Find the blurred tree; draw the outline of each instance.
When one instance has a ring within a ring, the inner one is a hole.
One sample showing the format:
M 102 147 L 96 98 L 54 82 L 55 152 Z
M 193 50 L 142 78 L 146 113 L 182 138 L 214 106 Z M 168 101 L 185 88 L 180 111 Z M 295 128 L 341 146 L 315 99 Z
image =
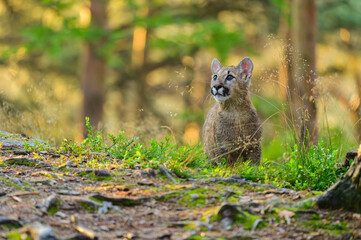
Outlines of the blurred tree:
M 90 3 L 91 23 L 91 27 L 99 30 L 100 35 L 85 42 L 85 46 L 83 60 L 84 62 L 82 72 L 83 104 L 83 119 L 88 116 L 91 125 L 97 127 L 103 121 L 103 107 L 105 100 L 106 61 L 104 56 L 101 55 L 107 41 L 105 32 L 107 28 L 107 12 L 106 14 L 107 1 L 101 0 L 91 0 Z M 84 124 L 83 129 L 83 134 L 85 138 L 88 135 L 86 126 Z
M 293 104 L 295 96 L 294 76 L 293 72 L 294 62 L 293 56 L 294 52 L 293 45 L 291 39 L 292 24 L 291 21 L 291 0 L 272 0 L 273 5 L 277 7 L 280 11 L 280 22 L 278 32 L 279 36 L 283 42 L 283 56 L 280 60 L 279 67 L 279 74 L 280 88 L 281 96 L 290 103 Z M 293 108 L 291 108 L 291 113 L 290 111 L 289 115 L 295 114 L 293 112 Z
M 317 6 L 319 15 L 317 20 L 320 31 L 324 33 L 331 31 L 338 30 L 341 28 L 356 30 L 360 30 L 361 18 L 361 1 L 357 0 L 317 0 Z
M 353 131 L 360 143 L 361 139 L 361 74 L 360 61 L 358 57 L 360 49 L 360 40 L 357 36 L 360 34 L 361 24 L 361 1 L 357 0 L 319 0 L 317 3 L 319 10 L 318 24 L 321 32 L 325 37 L 327 33 L 333 32 L 340 37 L 336 45 L 344 52 L 348 54 L 347 63 L 345 63 L 344 69 L 338 70 L 339 74 L 341 74 L 345 71 L 349 72 L 353 78 L 354 82 L 354 92 L 345 91 L 345 89 L 338 86 L 332 85 L 329 86 L 328 90 L 339 102 L 342 106 L 349 110 L 355 131 Z M 337 63 L 334 63 L 331 69 L 338 69 Z M 328 38 L 324 37 L 323 41 L 329 41 Z
M 137 101 L 136 108 L 138 120 L 143 121 L 146 116 L 153 115 L 164 124 L 169 125 L 163 112 L 154 106 L 158 95 L 167 96 L 181 95 L 185 106 L 184 111 L 178 115 L 183 117 L 183 129 L 190 122 L 195 121 L 200 125 L 202 120 L 202 111 L 204 101 L 200 101 L 196 104 L 190 101 L 191 87 L 194 68 L 194 56 L 203 49 L 215 50 L 219 58 L 225 61 L 233 47 L 245 44 L 242 31 L 230 31 L 225 24 L 210 17 L 210 12 L 231 9 L 238 5 L 238 11 L 243 10 L 244 6 L 228 1 L 224 6 L 215 6 L 213 1 L 208 1 L 200 8 L 198 2 L 181 2 L 175 3 L 144 1 L 128 1 L 128 6 L 133 12 L 133 31 L 131 59 L 125 61 L 132 63 L 131 70 L 124 74 L 135 80 Z M 160 85 L 153 86 L 146 80 L 152 73 L 162 69 L 167 69 L 169 76 L 169 80 L 164 82 Z M 175 73 L 182 69 L 186 68 L 182 77 Z M 202 88 L 208 85 L 208 81 L 202 80 Z M 121 80 L 118 86 L 122 86 Z
M 293 45 L 295 49 L 294 60 L 295 65 L 293 69 L 295 74 L 294 83 L 295 89 L 289 89 L 292 91 L 296 91 L 297 97 L 293 97 L 293 100 L 296 107 L 296 116 L 299 120 L 300 134 L 300 140 L 302 144 L 308 145 L 308 138 L 311 144 L 317 144 L 318 139 L 317 120 L 316 95 L 315 83 L 316 73 L 316 59 L 315 55 L 316 35 L 316 6 L 314 0 L 292 0 L 292 20 L 293 26 L 292 33 Z
M 151 115 L 175 129 L 181 135 L 188 126 L 194 126 L 192 131 L 201 125 L 209 91 L 209 61 L 216 56 L 225 64 L 234 64 L 234 59 L 238 59 L 247 53 L 256 53 L 253 49 L 262 48 L 267 41 L 268 33 L 277 31 L 280 21 L 269 21 L 279 16 L 279 11 L 268 0 L 242 1 L 227 0 L 223 1 L 212 0 L 208 1 L 168 1 L 132 0 L 122 1 L 110 0 L 106 1 L 66 0 L 60 1 L 54 0 L 30 1 L 0 0 L 7 3 L 7 8 L 18 20 L 11 23 L 17 25 L 18 32 L 7 31 L 13 35 L 11 41 L 15 48 L 7 48 L 5 54 L 8 58 L 24 52 L 19 63 L 22 67 L 26 65 L 33 73 L 37 71 L 43 75 L 32 75 L 29 84 L 43 78 L 49 87 L 73 84 L 72 92 L 81 89 L 84 99 L 83 114 L 79 114 L 81 109 L 66 96 L 67 100 L 76 110 L 69 114 L 68 121 L 83 121 L 83 115 L 89 116 L 93 126 L 102 121 L 109 125 L 108 115 L 112 115 L 112 124 L 119 123 L 116 127 L 123 127 L 123 122 L 131 123 L 130 127 L 138 126 L 135 120 L 144 121 L 146 116 Z M 274 4 L 280 4 L 281 8 L 290 8 L 283 0 L 273 0 Z M 52 73 L 57 77 L 55 81 L 50 81 L 53 77 Z M 230 55 L 233 62 L 226 62 Z M 282 21 L 289 22 L 285 15 Z M 53 102 L 60 101 L 54 97 Z

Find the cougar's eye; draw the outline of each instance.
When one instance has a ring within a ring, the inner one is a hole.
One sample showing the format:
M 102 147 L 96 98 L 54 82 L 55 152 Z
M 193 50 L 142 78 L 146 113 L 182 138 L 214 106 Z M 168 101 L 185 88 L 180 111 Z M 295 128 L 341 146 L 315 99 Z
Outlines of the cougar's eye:
M 215 81 L 217 79 L 217 75 L 214 75 L 213 77 L 213 81 Z
M 230 75 L 227 75 L 226 80 L 230 80 L 234 79 L 234 76 Z

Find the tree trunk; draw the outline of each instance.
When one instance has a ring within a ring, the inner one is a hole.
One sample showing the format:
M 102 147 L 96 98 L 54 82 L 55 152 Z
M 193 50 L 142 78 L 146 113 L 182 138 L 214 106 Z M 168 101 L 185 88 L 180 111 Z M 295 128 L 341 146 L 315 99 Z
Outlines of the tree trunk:
M 356 126 L 355 127 L 357 135 L 359 142 L 361 142 L 361 106 L 361 101 L 360 103 L 361 95 L 361 72 L 356 72 L 355 75 L 355 80 L 357 88 L 358 91 L 357 91 L 359 99 L 358 102 L 358 106 L 355 110 L 354 108 L 355 115 L 359 116 L 357 117 L 359 118 L 354 120 Z
M 148 42 L 151 29 L 147 26 L 135 26 L 133 34 L 132 57 L 132 67 L 136 82 L 136 110 L 135 117 L 137 122 L 146 120 L 145 118 L 149 111 L 149 102 L 146 91 L 147 84 L 146 82 L 146 78 L 149 72 L 147 55 L 148 51 Z M 148 0 L 144 2 L 144 6 L 137 11 L 136 15 L 142 18 L 144 17 L 148 17 L 152 14 L 149 11 L 149 2 Z
M 356 159 L 352 164 L 349 169 L 338 182 L 328 189 L 328 191 L 322 195 L 318 196 L 316 203 L 320 208 L 335 209 L 343 209 L 355 212 L 361 213 L 361 144 Z
M 103 106 L 105 99 L 105 88 L 104 90 L 106 62 L 104 58 L 99 54 L 106 41 L 104 35 L 101 38 L 95 41 L 85 43 L 84 58 L 84 62 L 82 75 L 83 101 L 83 122 L 85 117 L 89 117 L 91 126 L 97 128 L 103 118 Z M 97 27 L 105 30 L 107 22 L 106 7 L 106 1 L 100 0 L 92 0 L 90 8 L 91 14 L 91 27 Z M 83 136 L 87 137 L 87 131 L 85 125 L 83 125 Z
M 295 65 L 294 70 L 295 80 L 294 84 L 296 92 L 300 99 L 295 99 L 296 103 L 298 124 L 300 132 L 300 140 L 303 145 L 308 145 L 308 139 L 310 144 L 317 144 L 318 137 L 317 122 L 317 111 L 315 99 L 316 98 L 315 89 L 315 83 L 316 61 L 315 54 L 316 32 L 316 9 L 315 0 L 292 0 L 292 15 L 293 23 L 292 40 L 295 48 L 294 61 Z

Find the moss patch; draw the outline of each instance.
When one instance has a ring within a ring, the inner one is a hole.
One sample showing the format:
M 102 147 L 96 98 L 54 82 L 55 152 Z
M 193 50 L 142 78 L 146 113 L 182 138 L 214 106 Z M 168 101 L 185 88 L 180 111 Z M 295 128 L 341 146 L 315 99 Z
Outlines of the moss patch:
M 24 158 L 12 158 L 8 159 L 2 162 L 8 165 L 19 165 L 33 167 L 37 165 L 37 161 L 32 159 Z
M 86 176 L 88 178 L 93 181 L 112 181 L 114 180 L 113 177 L 109 176 L 98 176 L 93 173 L 94 172 L 89 172 L 83 171 L 85 172 L 80 172 L 75 174 L 75 176 Z
M 0 182 L 2 182 L 9 187 L 10 187 L 20 190 L 24 190 L 24 187 L 23 186 L 16 183 L 16 182 L 11 180 L 11 179 L 4 177 L 0 177 Z
M 6 233 L 7 239 L 12 240 L 22 240 L 25 238 L 22 238 L 22 234 L 18 232 L 14 231 Z M 28 236 L 24 239 L 27 240 L 31 240 L 32 238 Z
M 59 211 L 60 202 L 62 202 L 58 199 L 57 199 L 55 204 L 51 206 L 50 207 L 47 212 L 49 212 L 47 213 L 51 216 L 55 214 L 55 213 Z
M 304 226 L 312 228 L 313 230 L 322 231 L 338 235 L 343 235 L 350 232 L 350 230 L 345 221 L 342 221 L 330 222 L 327 220 L 311 219 L 313 220 L 308 220 L 302 223 Z
M 207 199 L 211 197 L 211 195 L 215 192 L 210 191 L 209 189 L 203 188 L 198 188 L 196 189 L 190 190 L 183 192 L 186 194 L 179 199 L 178 203 L 184 205 L 186 205 L 190 207 L 200 207 L 204 206 L 207 202 Z

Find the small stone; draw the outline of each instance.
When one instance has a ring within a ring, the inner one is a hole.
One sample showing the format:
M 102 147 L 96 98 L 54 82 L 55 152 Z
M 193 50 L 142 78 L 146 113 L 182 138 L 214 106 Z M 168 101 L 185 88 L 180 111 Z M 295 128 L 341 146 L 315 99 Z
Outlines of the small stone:
M 18 220 L 11 218 L 8 217 L 4 215 L 0 214 L 0 226 L 3 225 L 5 225 L 10 228 L 17 228 L 22 227 L 22 225 Z
M 193 200 L 199 199 L 199 195 L 197 194 L 190 194 L 190 198 L 195 199 Z
M 63 195 L 75 196 L 79 196 L 82 195 L 78 192 L 72 191 L 63 190 L 61 190 L 57 192 L 58 194 Z
M 238 179 L 242 179 L 240 175 L 232 175 L 231 178 Z
M 49 179 L 37 178 L 38 179 L 32 179 L 34 180 L 30 181 L 38 186 L 45 185 L 51 185 L 50 181 Z
M 292 206 L 292 202 L 287 201 L 280 198 L 274 197 L 276 198 L 272 198 L 268 200 L 267 199 L 266 205 L 272 205 L 272 206 L 277 208 L 278 207 L 282 207 L 280 206 L 285 207 Z
M 234 222 L 232 219 L 233 218 L 227 217 L 225 218 L 224 218 L 220 221 L 220 225 L 226 230 L 230 230 L 231 229 Z
M 75 168 L 78 167 L 77 164 L 72 161 L 67 161 L 65 165 L 67 167 L 71 167 Z
M 63 240 L 94 240 L 94 239 L 84 234 L 78 233 L 80 234 L 76 234 L 69 237 Z
M 295 201 L 301 199 L 301 196 L 299 195 L 297 195 L 293 197 L 292 200 Z
M 22 233 L 25 233 L 29 235 L 32 239 L 47 240 L 56 240 L 57 238 L 54 234 L 52 229 L 51 227 L 47 225 L 43 225 L 37 222 L 36 223 L 32 223 L 34 224 L 24 226 L 21 230 Z
M 147 179 L 143 179 L 138 182 L 139 185 L 150 186 L 154 186 L 154 183 L 146 180 Z
M 103 206 L 102 204 L 92 200 L 85 198 L 84 199 L 80 199 L 79 202 L 82 207 L 87 210 L 93 212 L 97 211 L 97 210 Z
M 111 177 L 112 175 L 108 170 L 104 169 L 94 169 L 93 172 L 95 176 L 104 177 Z
M 115 197 L 99 194 L 101 193 L 97 193 L 92 195 L 91 196 L 91 197 L 102 201 L 106 201 L 110 202 L 114 205 L 121 206 L 130 206 L 139 205 L 145 202 L 152 200 L 152 198 L 147 196 L 143 197 L 139 197 L 135 198 L 131 197 Z
M 126 236 L 127 239 L 132 239 L 135 235 L 132 233 L 127 233 Z
M 91 155 L 98 155 L 96 156 L 106 155 L 106 154 L 98 152 L 90 152 Z
M 66 219 L 68 217 L 65 213 L 58 211 L 60 212 L 55 213 L 55 216 L 59 217 L 63 219 Z
M 140 170 L 133 170 L 130 175 L 126 175 L 129 176 L 131 176 L 137 179 L 143 178 L 142 177 L 142 171 Z
M 43 206 L 41 206 L 41 209 L 46 212 L 56 211 L 57 213 L 58 209 L 58 208 L 60 201 L 61 200 L 55 197 L 57 196 L 53 195 L 51 196 L 50 196 L 46 199 L 45 200 Z
M 30 150 L 20 149 L 18 150 L 14 150 L 13 154 L 16 155 L 27 155 L 31 153 L 31 151 Z
M 54 179 L 50 179 L 50 181 L 49 185 L 52 186 L 57 185 L 58 184 L 56 180 Z
M 236 193 L 234 191 L 226 190 L 222 198 L 224 200 L 226 200 L 230 197 Z
M 266 198 L 270 198 L 275 197 L 275 194 L 271 193 L 265 195 Z
M 107 213 L 110 209 L 113 209 L 113 206 L 111 202 L 105 201 L 104 201 L 102 206 L 98 209 L 98 213 L 103 214 Z
M 153 168 L 149 168 L 141 171 L 141 175 L 144 177 L 148 177 L 151 178 L 155 177 L 157 173 L 156 172 Z
M 102 231 L 107 231 L 105 232 L 109 231 L 109 228 L 107 226 L 103 225 L 99 227 Z
M 10 158 L 3 161 L 5 164 L 14 165 L 22 165 L 31 166 L 35 166 L 37 162 L 37 160 L 23 157 L 19 157 L 21 158 Z

